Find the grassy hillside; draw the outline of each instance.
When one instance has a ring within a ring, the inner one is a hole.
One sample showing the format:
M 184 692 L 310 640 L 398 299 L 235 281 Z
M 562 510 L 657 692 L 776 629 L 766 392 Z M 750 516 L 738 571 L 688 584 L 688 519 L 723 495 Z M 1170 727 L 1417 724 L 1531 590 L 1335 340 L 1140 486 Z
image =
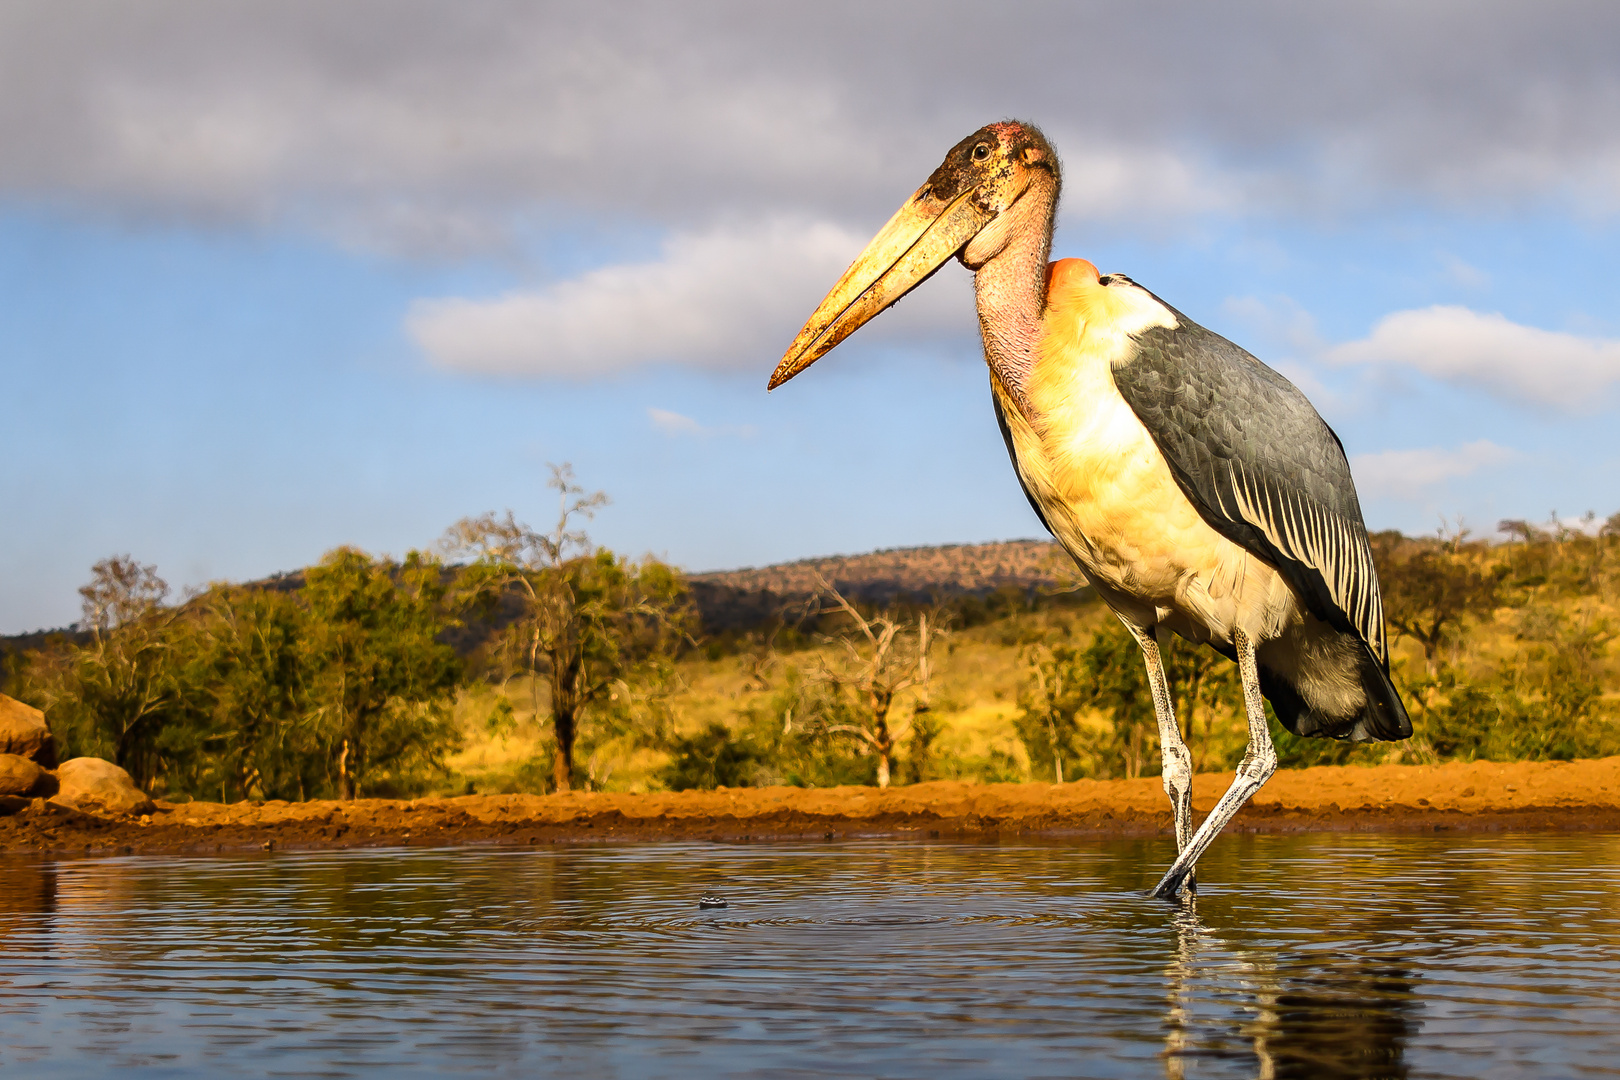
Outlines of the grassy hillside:
M 1067 610 L 1032 610 L 949 632 L 937 650 L 938 674 L 931 686 L 931 717 L 942 729 L 929 746 L 931 763 L 925 779 L 1021 780 L 1030 778 L 1030 759 L 1013 726 L 1021 670 L 1020 658 L 1029 641 L 1059 626 L 1058 632 L 1088 634 L 1106 615 L 1099 603 L 1080 603 Z M 836 663 L 841 650 L 837 645 L 801 637 L 798 647 L 764 651 L 756 636 L 754 652 L 745 644 L 714 656 L 697 649 L 675 663 L 674 680 L 664 701 L 672 736 L 692 736 L 717 723 L 735 732 L 754 724 L 782 725 L 784 689 L 823 663 Z M 537 703 L 530 682 L 514 680 L 501 690 L 491 689 L 467 696 L 457 706 L 466 746 L 447 760 L 457 777 L 450 787 L 488 792 L 533 790 L 551 750 L 543 689 Z M 637 732 L 612 731 L 604 726 L 587 733 L 586 775 L 598 790 L 643 791 L 666 787 L 657 774 L 672 761 L 669 750 L 652 746 Z M 492 729 L 487 721 L 498 698 L 511 703 L 513 722 Z M 897 725 L 909 729 L 917 703 L 913 694 L 896 703 Z M 917 778 L 902 769 L 900 780 Z
M 1499 545 L 1381 535 L 1378 548 L 1391 618 L 1429 636 L 1428 649 L 1415 633 L 1393 635 L 1392 670 L 1418 730 L 1408 743 L 1359 746 L 1293 738 L 1274 725 L 1285 765 L 1423 763 L 1454 758 L 1554 758 L 1620 752 L 1620 659 L 1612 646 L 1619 615 L 1620 537 L 1533 534 L 1518 543 Z M 895 783 L 940 778 L 995 780 L 1050 779 L 1051 756 L 1019 731 L 1035 664 L 1058 642 L 1080 651 L 1119 630 L 1090 592 L 1057 592 L 1066 570 L 1049 544 L 1021 543 L 880 553 L 860 559 L 793 564 L 698 579 L 752 593 L 750 610 L 788 609 L 814 587 L 815 571 L 852 593 L 873 598 L 872 611 L 892 596 L 943 598 L 931 608 L 950 630 L 936 648 L 925 721 L 915 724 L 916 690 L 898 696 L 892 714 L 898 737 Z M 724 758 L 729 744 L 759 743 L 767 729 L 786 727 L 811 675 L 843 657 L 837 621 L 782 630 L 767 647 L 768 622 L 737 630 L 747 620 L 720 613 L 705 643 L 677 660 L 651 711 L 644 701 L 586 734 L 587 782 L 602 790 L 643 791 L 670 784 L 672 763 L 684 753 Z M 546 755 L 545 702 L 517 683 L 462 701 L 465 748 L 449 760 L 457 785 L 483 791 L 534 790 L 535 762 Z M 1229 768 L 1242 753 L 1246 735 L 1227 661 L 1208 661 L 1208 691 L 1197 704 L 1188 739 L 1203 768 Z M 1078 718 L 1083 742 L 1121 721 L 1099 706 Z M 731 772 L 741 784 L 788 779 L 767 760 Z M 486 722 L 497 693 L 512 702 L 512 723 L 492 729 Z M 846 764 L 859 780 L 872 755 L 846 738 Z M 1139 769 L 1156 772 L 1156 736 L 1150 736 Z M 1098 772 L 1079 759 L 1066 766 L 1066 778 Z M 968 567 L 977 594 L 963 588 L 952 567 Z M 1208 652 L 1181 645 L 1182 663 L 1192 664 Z M 1141 664 L 1129 651 L 1110 655 L 1118 667 Z M 872 591 L 872 581 L 905 587 Z

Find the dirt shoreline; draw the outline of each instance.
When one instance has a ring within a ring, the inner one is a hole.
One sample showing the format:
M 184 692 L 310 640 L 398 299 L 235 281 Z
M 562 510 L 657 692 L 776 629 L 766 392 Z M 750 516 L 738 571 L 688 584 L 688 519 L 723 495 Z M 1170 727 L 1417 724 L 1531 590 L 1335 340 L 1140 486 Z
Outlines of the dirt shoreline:
M 398 846 L 517 845 L 617 841 L 707 840 L 732 842 L 889 836 L 995 838 L 1169 834 L 1170 813 L 1158 779 L 984 785 L 942 781 L 882 790 L 864 787 L 731 789 L 643 794 L 486 795 L 408 800 L 159 804 L 153 815 L 125 819 L 86 814 L 43 800 L 11 800 L 0 811 L 0 854 L 189 854 Z M 1450 763 L 1438 766 L 1326 767 L 1278 772 L 1230 827 L 1247 832 L 1620 830 L 1620 757 L 1564 763 Z M 1195 808 L 1207 813 L 1231 778 L 1223 773 L 1197 777 Z

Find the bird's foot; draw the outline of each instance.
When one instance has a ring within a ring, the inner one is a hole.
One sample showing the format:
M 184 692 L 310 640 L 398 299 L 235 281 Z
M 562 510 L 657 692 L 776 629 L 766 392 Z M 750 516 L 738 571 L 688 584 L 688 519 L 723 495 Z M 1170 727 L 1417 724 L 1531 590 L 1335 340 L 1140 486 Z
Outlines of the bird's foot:
M 1196 886 L 1195 869 L 1192 865 L 1184 866 L 1179 858 L 1151 891 L 1150 896 L 1167 901 L 1174 901 L 1179 898 L 1190 899 L 1196 895 Z
M 1185 856 L 1194 836 L 1193 815 L 1189 767 L 1187 776 L 1178 783 L 1167 780 L 1165 785 L 1173 806 L 1175 831 L 1177 842 L 1178 858 L 1172 869 L 1182 866 Z M 1173 899 L 1179 890 L 1185 896 L 1196 895 L 1196 862 L 1189 862 L 1182 870 L 1174 884 L 1166 884 L 1171 882 L 1171 875 L 1167 873 L 1152 894 L 1164 899 Z

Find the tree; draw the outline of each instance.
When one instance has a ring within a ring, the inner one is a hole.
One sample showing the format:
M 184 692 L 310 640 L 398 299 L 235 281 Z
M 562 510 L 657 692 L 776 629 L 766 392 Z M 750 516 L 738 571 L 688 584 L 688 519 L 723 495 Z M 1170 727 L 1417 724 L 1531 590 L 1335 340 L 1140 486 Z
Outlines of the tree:
M 445 609 L 446 589 L 440 562 L 412 550 L 401 564 L 344 546 L 331 552 L 307 572 L 303 594 L 312 618 L 311 650 L 317 671 L 312 695 L 323 716 L 342 798 L 352 799 L 382 771 L 424 761 L 432 765 L 455 738 L 450 716 L 451 696 L 459 681 L 461 665 L 452 648 L 436 639 L 451 621 Z
M 823 640 L 837 645 L 843 654 L 837 667 L 824 662 L 814 677 L 847 705 L 848 722 L 828 722 L 826 715 L 819 718 L 823 732 L 851 734 L 863 742 L 877 758 L 877 786 L 889 787 L 897 742 L 905 735 L 905 728 L 891 725 L 890 716 L 897 697 L 909 689 L 914 695 L 914 716 L 927 712 L 927 690 L 930 679 L 929 651 L 938 632 L 937 624 L 931 636 L 927 612 L 910 621 L 892 610 L 869 618 L 863 615 L 818 572 L 817 579 L 821 592 L 849 619 L 850 627 L 841 633 L 823 636 Z
M 1572 619 L 1551 605 L 1533 605 L 1519 612 L 1517 638 L 1524 648 L 1486 678 L 1469 681 L 1452 665 L 1443 666 L 1425 716 L 1424 734 L 1437 757 L 1467 760 L 1558 760 L 1608 756 L 1620 748 L 1620 733 L 1612 723 L 1613 710 L 1603 704 L 1602 662 L 1615 633 L 1605 620 Z
M 177 610 L 163 605 L 169 589 L 154 567 L 123 554 L 95 563 L 90 582 L 81 588 L 83 623 L 90 639 L 82 645 L 67 644 L 39 658 L 30 674 L 31 691 L 51 715 L 51 723 L 70 753 L 107 757 L 128 771 L 139 786 L 149 788 L 160 767 L 159 735 L 181 715 L 186 695 L 176 658 Z
M 575 746 L 586 709 L 613 691 L 637 663 L 669 651 L 687 631 L 691 613 L 680 573 L 652 558 L 635 565 L 602 548 L 593 551 L 585 532 L 572 527 L 578 517 L 590 518 L 608 499 L 602 492 L 587 494 L 575 483 L 570 465 L 553 466 L 549 486 L 559 493 L 558 519 L 551 533 L 540 533 L 515 519 L 513 512 L 465 519 L 453 525 L 440 545 L 449 553 L 473 558 L 463 575 L 462 588 L 491 607 L 515 596 L 518 610 L 504 636 L 506 667 L 530 676 L 536 716 L 543 712 L 538 688 L 544 676 L 555 743 L 551 775 L 555 791 L 569 791 L 574 783 Z
M 302 798 L 334 789 L 352 799 L 362 787 L 399 786 L 402 777 L 436 765 L 456 736 L 448 715 L 461 664 L 438 636 L 454 622 L 446 607 L 442 567 L 412 552 L 402 564 L 343 548 L 308 570 L 303 590 L 217 585 L 177 606 L 166 606 L 167 587 L 155 570 L 126 556 L 100 561 L 82 591 L 87 641 L 58 641 L 30 657 L 23 692 L 48 709 L 52 725 L 70 753 L 101 755 L 122 765 L 142 787 L 174 795 Z
M 1120 623 L 1111 619 L 1076 656 L 1077 668 L 1074 677 L 1084 701 L 1110 720 L 1105 736 L 1094 744 L 1094 758 L 1097 762 L 1096 774 L 1107 778 L 1117 769 L 1130 779 L 1145 775 L 1151 767 L 1150 732 L 1156 731 L 1156 721 L 1140 647 Z
M 1022 658 L 1024 677 L 1017 696 L 1021 712 L 1014 724 L 1034 766 L 1051 769 L 1060 784 L 1066 775 L 1138 777 L 1151 769 L 1151 735 L 1157 727 L 1139 646 L 1122 625 L 1111 619 L 1083 646 L 1073 643 L 1069 626 L 1025 648 Z M 1228 765 L 1236 748 L 1226 736 L 1231 725 L 1216 725 L 1234 714 L 1223 702 L 1236 700 L 1235 665 L 1207 647 L 1172 639 L 1162 651 L 1176 715 L 1197 770 Z M 1107 722 L 1101 730 L 1084 722 L 1088 713 L 1100 713 Z
M 1238 718 L 1236 707 L 1242 696 L 1236 664 L 1207 646 L 1191 643 L 1177 637 L 1169 641 L 1162 654 L 1178 720 L 1184 740 L 1192 754 L 1194 772 L 1234 766 L 1246 747 L 1246 724 Z M 1218 721 L 1238 721 L 1218 727 Z M 1203 730 L 1201 734 L 1196 731 L 1201 718 Z
M 166 729 L 160 741 L 169 768 L 168 789 L 227 800 L 230 794 L 300 800 L 331 788 L 332 757 L 314 693 L 319 674 L 312 619 L 293 592 L 249 586 L 217 585 L 193 602 L 188 623 L 186 684 L 190 689 L 186 722 Z
M 1112 619 L 1083 646 L 1065 640 L 1041 642 L 1027 649 L 1024 655 L 1025 678 L 1018 697 L 1022 711 L 1015 724 L 1033 763 L 1042 766 L 1050 764 L 1058 777 L 1064 760 L 1073 762 L 1073 775 L 1106 778 L 1119 774 L 1132 778 L 1142 775 L 1150 757 L 1149 733 L 1156 726 L 1139 647 L 1122 626 Z M 1099 729 L 1084 723 L 1084 716 L 1099 712 L 1107 723 Z
M 1442 645 L 1471 621 L 1487 618 L 1497 609 L 1506 568 L 1488 564 L 1481 545 L 1466 543 L 1466 530 L 1458 530 L 1434 540 L 1409 539 L 1396 532 L 1381 532 L 1370 537 L 1384 600 L 1386 620 L 1395 633 L 1413 638 L 1423 649 L 1426 668 L 1431 680 L 1438 672 Z M 1529 526 L 1524 526 L 1526 538 L 1537 535 Z M 1524 524 L 1505 521 L 1501 527 Z
M 1090 695 L 1086 692 L 1077 647 L 1067 643 L 1041 643 L 1025 649 L 1021 660 L 1025 673 L 1017 698 L 1021 713 L 1015 724 L 1033 763 L 1038 767 L 1051 766 L 1055 783 L 1064 783 L 1064 762 L 1066 758 L 1076 764 L 1082 752 L 1078 744 L 1083 740 L 1081 717 L 1090 704 Z

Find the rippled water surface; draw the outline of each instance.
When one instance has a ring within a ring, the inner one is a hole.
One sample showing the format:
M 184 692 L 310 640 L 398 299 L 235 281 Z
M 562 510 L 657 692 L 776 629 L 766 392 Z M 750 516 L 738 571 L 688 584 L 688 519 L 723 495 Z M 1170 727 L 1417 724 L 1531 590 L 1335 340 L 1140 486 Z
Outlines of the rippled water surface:
M 1495 1077 L 1620 1076 L 1620 836 L 1420 836 L 1224 837 L 1204 859 L 1197 911 L 1184 911 L 1142 896 L 1173 851 L 1162 841 L 1003 845 L 891 841 L 809 845 L 662 845 L 504 850 L 374 851 L 229 858 L 0 859 L 0 1070 L 6 1075 L 259 1075 L 882 1076 Z M 728 908 L 699 910 L 704 891 L 722 892 Z

